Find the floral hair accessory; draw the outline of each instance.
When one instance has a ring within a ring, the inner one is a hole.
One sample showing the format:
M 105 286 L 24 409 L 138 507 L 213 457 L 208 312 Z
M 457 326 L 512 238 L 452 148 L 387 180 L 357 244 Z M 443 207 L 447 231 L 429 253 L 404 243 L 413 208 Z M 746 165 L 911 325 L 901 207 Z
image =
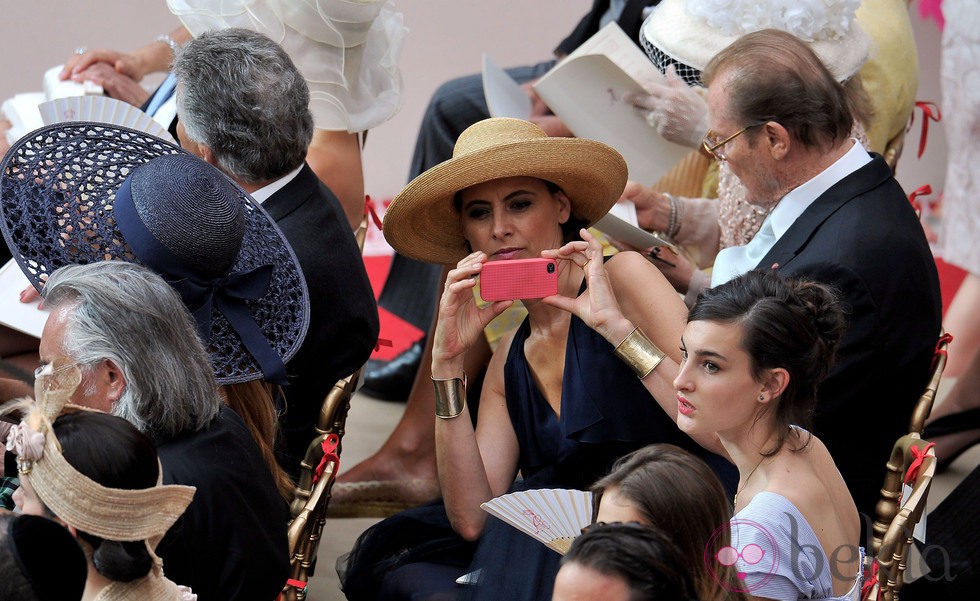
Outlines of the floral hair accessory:
M 17 455 L 18 471 L 22 474 L 29 474 L 35 462 L 43 457 L 45 437 L 39 432 L 35 431 L 26 423 L 19 424 L 11 426 L 6 443 L 6 449 Z

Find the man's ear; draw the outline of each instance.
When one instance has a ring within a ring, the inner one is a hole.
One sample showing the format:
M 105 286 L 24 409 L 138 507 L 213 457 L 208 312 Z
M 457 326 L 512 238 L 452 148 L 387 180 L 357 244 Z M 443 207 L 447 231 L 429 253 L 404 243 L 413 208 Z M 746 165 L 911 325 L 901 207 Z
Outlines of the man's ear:
M 113 405 L 119 400 L 125 391 L 127 383 L 124 372 L 111 360 L 107 359 L 105 361 L 106 370 L 104 374 L 108 398 Z
M 788 154 L 792 143 L 791 137 L 787 129 L 777 122 L 771 121 L 763 125 L 763 134 L 772 157 L 776 160 L 781 160 Z

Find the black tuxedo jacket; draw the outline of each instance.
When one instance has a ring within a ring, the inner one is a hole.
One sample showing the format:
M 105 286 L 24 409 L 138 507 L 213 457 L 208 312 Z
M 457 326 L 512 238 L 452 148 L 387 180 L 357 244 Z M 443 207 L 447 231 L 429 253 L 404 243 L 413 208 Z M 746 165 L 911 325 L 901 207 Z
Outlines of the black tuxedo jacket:
M 936 266 L 921 225 L 904 193 L 881 157 L 874 154 L 872 161 L 833 186 L 804 211 L 757 266 L 761 269 L 775 268 L 782 276 L 806 278 L 835 286 L 848 309 L 848 328 L 838 353 L 836 366 L 819 389 L 813 431 L 826 443 L 850 489 L 861 512 L 872 515 L 885 472 L 885 467 L 893 442 L 907 431 L 913 408 L 928 380 L 932 355 L 941 327 L 941 299 Z
M 336 381 L 363 365 L 374 349 L 379 331 L 377 306 L 361 255 L 344 213 L 336 197 L 317 177 L 307 164 L 291 182 L 263 202 L 263 207 L 275 221 L 296 253 L 308 286 L 311 309 L 308 333 L 300 349 L 286 366 L 289 384 L 286 388 L 287 409 L 283 428 L 289 457 L 285 458 L 284 468 L 294 469 L 312 438 L 314 425 L 324 397 Z
M 599 23 L 602 16 L 609 7 L 609 0 L 595 0 L 591 9 L 581 20 L 576 27 L 558 46 L 555 50 L 556 54 L 562 56 L 569 54 L 599 30 Z M 660 0 L 627 0 L 623 10 L 617 22 L 629 38 L 639 46 L 639 32 L 643 22 L 642 12 L 644 8 L 657 5 Z

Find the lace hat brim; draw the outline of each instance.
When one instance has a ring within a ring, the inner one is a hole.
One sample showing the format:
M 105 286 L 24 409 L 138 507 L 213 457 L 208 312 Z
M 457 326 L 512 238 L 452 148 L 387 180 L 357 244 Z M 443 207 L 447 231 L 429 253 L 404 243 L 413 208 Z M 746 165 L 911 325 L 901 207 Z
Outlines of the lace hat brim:
M 172 144 L 139 131 L 100 123 L 72 122 L 44 127 L 21 138 L 8 152 L 0 165 L 0 228 L 11 253 L 32 284 L 40 291 L 48 275 L 62 266 L 115 259 L 143 263 L 127 242 L 114 216 L 115 193 L 134 170 L 156 158 L 179 154 L 210 169 L 222 178 L 226 176 Z M 235 185 L 238 197 L 243 206 L 246 225 L 240 251 L 230 272 L 243 272 L 272 265 L 272 278 L 262 297 L 247 301 L 249 312 L 268 343 L 284 364 L 299 350 L 309 324 L 309 305 L 307 287 L 295 254 L 274 221 L 248 194 Z M 217 308 L 211 310 L 209 331 L 202 333 L 218 383 L 227 384 L 263 378 L 263 373 L 256 359 L 249 353 L 233 325 Z

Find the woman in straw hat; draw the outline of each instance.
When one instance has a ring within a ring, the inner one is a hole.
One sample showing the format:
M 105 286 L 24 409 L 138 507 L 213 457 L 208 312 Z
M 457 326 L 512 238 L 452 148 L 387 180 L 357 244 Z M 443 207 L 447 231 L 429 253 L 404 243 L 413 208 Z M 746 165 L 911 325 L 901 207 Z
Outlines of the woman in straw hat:
M 511 599 L 541 599 L 550 593 L 559 557 L 501 522 L 490 523 L 480 504 L 510 490 L 519 471 L 521 488 L 584 487 L 604 473 L 616 457 L 652 442 L 671 442 L 706 456 L 651 402 L 647 391 L 616 356 L 613 348 L 575 317 L 535 300 L 524 300 L 529 315 L 518 329 L 501 342 L 492 358 L 483 383 L 476 429 L 467 403 L 466 376 L 462 369 L 465 352 L 482 336 L 484 327 L 512 303 L 506 300 L 479 307 L 472 291 L 486 262 L 534 258 L 577 237 L 579 231 L 604 215 L 620 195 L 627 172 L 621 155 L 601 143 L 583 139 L 551 138 L 533 123 L 514 119 L 488 119 L 471 126 L 459 136 L 452 159 L 429 169 L 406 186 L 389 207 L 384 224 L 385 237 L 399 253 L 418 260 L 456 265 L 447 276 L 434 335 L 432 375 L 436 393 L 436 452 L 444 506 L 424 507 L 389 519 L 365 534 L 353 554 L 344 588 L 350 599 L 408 597 L 424 590 L 438 593 L 440 577 L 448 590 L 467 567 L 448 570 L 408 565 L 389 573 L 381 587 L 363 576 L 385 550 L 372 549 L 420 514 L 446 515 L 458 539 L 480 541 L 470 570 L 481 569 L 476 594 Z M 622 253 L 609 260 L 609 278 L 629 314 L 670 348 L 676 348 L 684 313 L 684 305 L 656 269 L 636 253 Z M 570 262 L 558 263 L 558 290 L 574 297 L 581 289 L 585 272 Z
M 162 562 L 154 553 L 155 546 L 184 511 L 194 495 L 194 487 L 160 484 L 161 468 L 153 442 L 124 419 L 93 411 L 78 411 L 59 415 L 82 378 L 78 365 L 70 359 L 59 358 L 39 369 L 36 384 L 38 402 L 21 404 L 26 415 L 20 424 L 12 428 L 6 447 L 16 454 L 21 486 L 13 496 L 20 512 L 59 519 L 75 534 L 88 560 L 88 572 L 83 601 L 135 600 L 162 601 L 192 601 L 197 598 L 185 587 L 178 586 L 163 576 Z

